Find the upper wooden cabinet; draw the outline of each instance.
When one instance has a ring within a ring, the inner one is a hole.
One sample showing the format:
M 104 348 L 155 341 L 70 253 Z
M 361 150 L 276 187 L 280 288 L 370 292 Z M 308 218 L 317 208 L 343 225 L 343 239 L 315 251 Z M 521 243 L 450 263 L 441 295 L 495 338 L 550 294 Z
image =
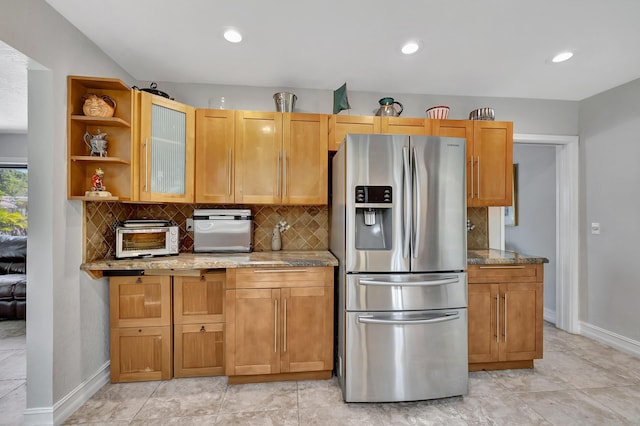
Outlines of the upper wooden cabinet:
M 195 109 L 190 106 L 173 101 L 163 97 L 145 92 L 137 91 L 135 96 L 139 96 L 139 112 L 137 120 L 139 131 L 140 154 L 139 159 L 139 201 L 168 202 L 194 202 L 194 164 L 195 142 Z
M 409 118 L 391 117 L 385 116 L 387 117 L 381 117 L 381 133 L 413 135 L 433 135 L 431 126 L 433 120 L 417 118 Z
M 432 131 L 434 135 L 441 136 L 466 138 L 467 142 L 467 206 L 472 207 L 495 206 L 507 206 L 512 204 L 512 185 L 513 177 L 512 173 L 513 155 L 513 123 L 475 120 L 433 120 Z
M 470 158 L 471 196 L 468 200 L 468 206 L 510 206 L 512 202 L 513 160 L 513 122 L 473 121 L 473 144 L 468 144 L 468 160 Z
M 68 76 L 67 81 L 67 195 L 67 199 L 102 200 L 117 200 L 128 201 L 133 199 L 133 173 L 132 164 L 134 156 L 133 133 L 133 91 L 119 79 L 76 76 Z M 116 106 L 113 117 L 96 117 L 84 115 L 83 110 L 85 95 L 93 94 L 99 97 L 107 96 L 115 101 Z M 87 132 L 92 135 L 105 132 L 108 144 L 106 157 L 91 156 L 84 137 Z M 85 192 L 91 190 L 91 177 L 99 167 L 104 173 L 104 182 L 107 191 L 111 192 L 112 197 L 86 197 Z
M 329 151 L 337 151 L 340 144 L 348 133 L 361 134 L 369 134 L 380 133 L 381 129 L 381 117 L 377 116 L 355 116 L 331 115 L 329 118 Z
M 197 109 L 196 114 L 196 150 L 195 173 L 195 198 L 197 203 L 235 203 L 235 111 L 207 109 Z
M 312 114 L 236 111 L 235 136 L 235 203 L 248 204 L 327 204 L 327 171 L 328 167 L 327 144 L 327 115 Z

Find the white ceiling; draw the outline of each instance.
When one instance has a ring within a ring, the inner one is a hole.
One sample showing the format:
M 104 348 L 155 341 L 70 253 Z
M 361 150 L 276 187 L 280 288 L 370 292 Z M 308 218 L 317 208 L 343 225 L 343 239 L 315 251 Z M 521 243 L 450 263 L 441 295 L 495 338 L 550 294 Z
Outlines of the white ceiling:
M 540 0 L 532 1 L 496 0 L 402 0 L 326 0 L 319 2 L 296 0 L 239 0 L 233 1 L 181 0 L 45 0 L 139 81 L 160 81 L 299 88 L 335 89 L 346 81 L 351 91 L 372 91 L 395 95 L 400 93 L 580 100 L 640 77 L 640 56 L 636 52 L 640 35 L 640 0 Z M 244 42 L 231 45 L 221 37 L 226 27 L 235 27 L 244 34 Z M 399 52 L 406 40 L 418 40 L 423 46 L 418 53 L 407 57 Z M 551 64 L 550 57 L 563 50 L 574 50 L 575 57 L 563 64 Z

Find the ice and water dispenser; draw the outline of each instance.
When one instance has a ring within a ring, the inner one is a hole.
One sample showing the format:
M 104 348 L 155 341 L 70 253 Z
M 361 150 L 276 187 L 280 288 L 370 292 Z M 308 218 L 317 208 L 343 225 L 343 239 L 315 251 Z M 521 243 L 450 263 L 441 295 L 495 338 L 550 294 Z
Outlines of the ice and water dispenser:
M 392 186 L 356 186 L 355 191 L 355 208 L 356 212 L 355 225 L 355 248 L 361 250 L 390 250 L 392 246 Z

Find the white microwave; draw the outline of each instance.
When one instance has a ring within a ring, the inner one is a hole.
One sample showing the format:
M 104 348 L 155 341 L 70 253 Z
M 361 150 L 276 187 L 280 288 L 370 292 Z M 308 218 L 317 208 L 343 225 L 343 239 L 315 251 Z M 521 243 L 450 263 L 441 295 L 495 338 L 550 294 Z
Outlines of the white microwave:
M 119 223 L 115 228 L 115 256 L 117 259 L 141 257 L 166 256 L 179 254 L 179 227 L 174 224 L 170 221 L 165 221 L 138 219 L 134 219 Z

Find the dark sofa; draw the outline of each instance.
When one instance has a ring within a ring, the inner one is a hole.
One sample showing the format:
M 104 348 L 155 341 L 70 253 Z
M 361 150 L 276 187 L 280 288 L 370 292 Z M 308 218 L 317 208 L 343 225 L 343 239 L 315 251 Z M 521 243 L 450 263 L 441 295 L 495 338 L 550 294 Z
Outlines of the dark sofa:
M 0 235 L 0 320 L 9 319 L 26 319 L 26 270 L 27 236 L 14 236 Z

